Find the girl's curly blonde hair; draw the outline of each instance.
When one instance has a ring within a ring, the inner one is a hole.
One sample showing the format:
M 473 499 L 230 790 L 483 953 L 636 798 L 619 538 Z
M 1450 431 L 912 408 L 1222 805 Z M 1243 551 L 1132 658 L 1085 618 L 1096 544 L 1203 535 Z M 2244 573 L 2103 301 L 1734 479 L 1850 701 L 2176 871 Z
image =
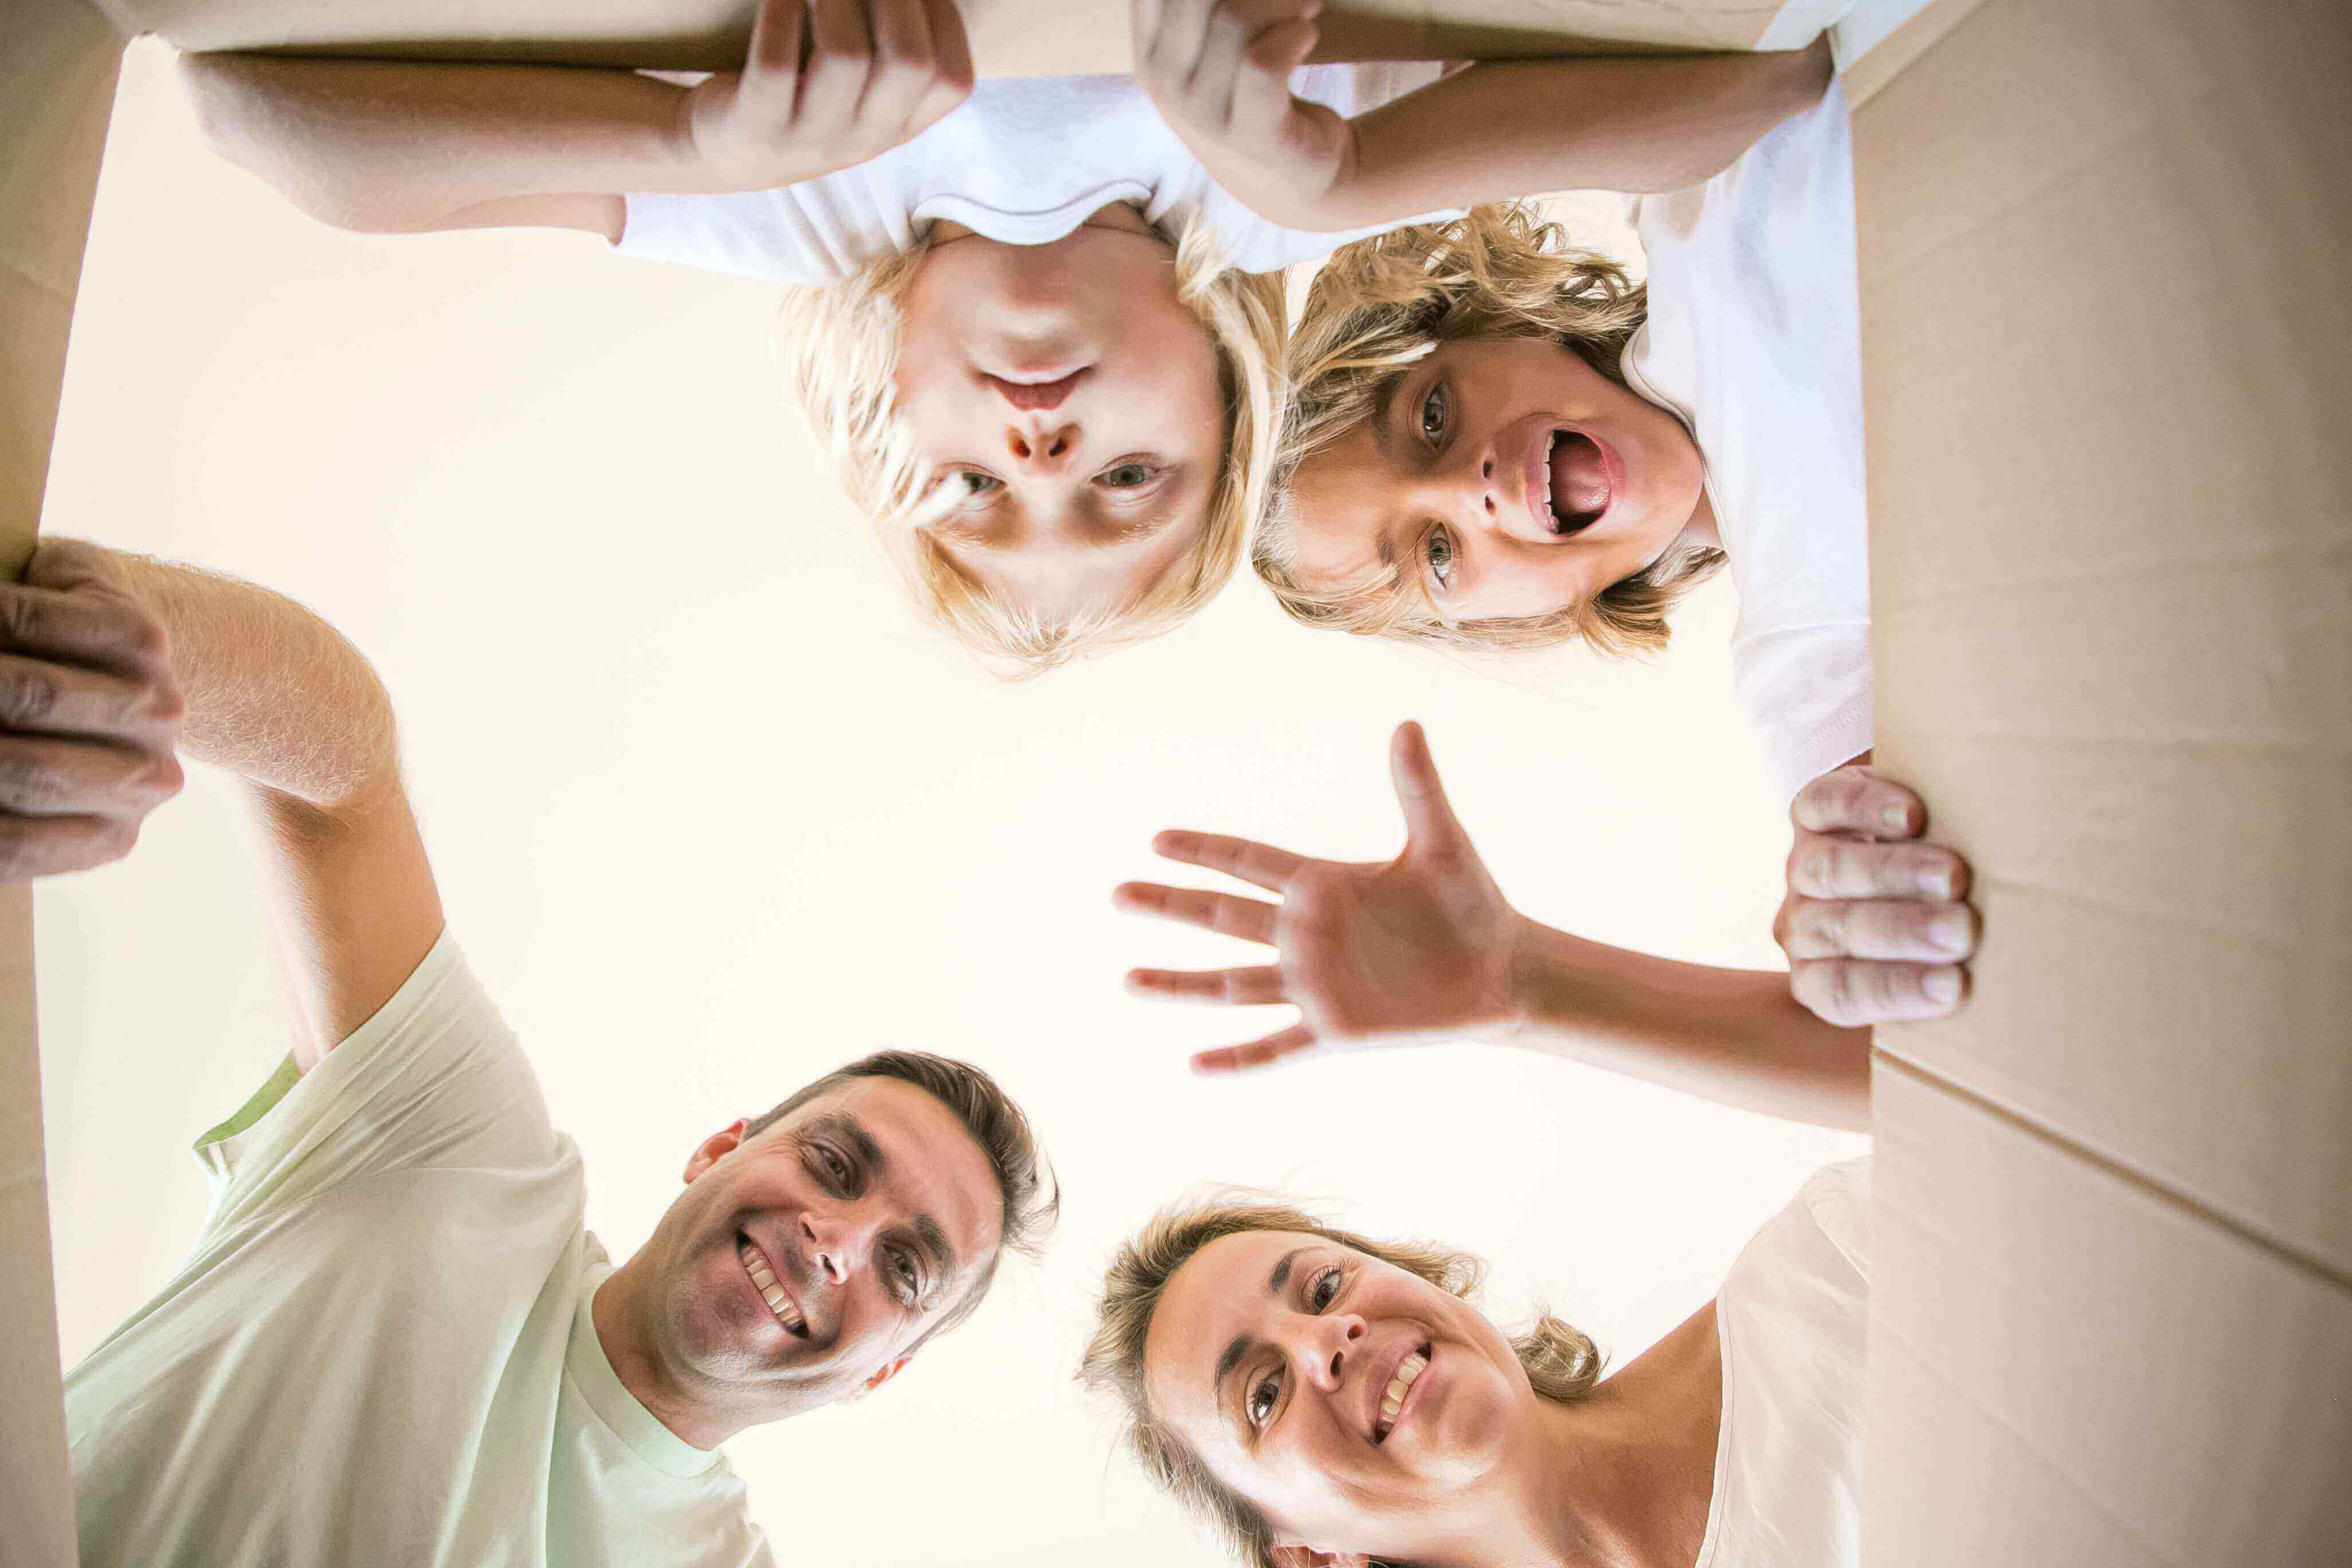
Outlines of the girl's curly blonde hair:
M 1195 221 L 1172 240 L 1179 298 L 1197 316 L 1215 349 L 1224 414 L 1223 458 L 1198 544 L 1133 600 L 1065 621 L 1047 621 L 1024 606 L 1000 602 L 960 565 L 929 529 L 948 498 L 932 487 L 897 405 L 894 379 L 902 319 L 899 303 L 931 249 L 928 235 L 903 253 L 872 263 L 844 284 L 788 289 L 777 318 L 775 353 L 812 432 L 828 451 L 854 503 L 872 520 L 920 613 L 945 629 L 984 664 L 1012 679 L 1035 675 L 1079 656 L 1148 640 L 1185 621 L 1217 595 L 1240 563 L 1250 522 L 1264 509 L 1281 404 L 1279 367 L 1286 318 L 1282 274 L 1247 274 L 1225 268 L 1223 249 L 1208 225 Z
M 1676 544 L 1658 560 L 1584 602 L 1538 616 L 1464 621 L 1445 618 L 1413 575 L 1393 569 L 1371 582 L 1339 590 L 1308 589 L 1295 573 L 1295 479 L 1304 460 L 1370 416 L 1385 388 L 1441 343 L 1472 339 L 1518 338 L 1556 341 L 1607 378 L 1624 385 L 1621 358 L 1646 315 L 1646 293 L 1614 260 L 1572 247 L 1564 229 L 1525 203 L 1481 205 L 1450 223 L 1411 226 L 1343 247 L 1332 256 L 1310 288 L 1286 353 L 1289 399 L 1271 478 L 1268 516 L 1252 546 L 1252 563 L 1288 614 L 1307 626 L 1469 649 L 1526 649 L 1580 640 L 1609 655 L 1656 652 L 1667 644 L 1669 607 L 1725 563 L 1717 548 Z
M 1408 1272 L 1464 1300 L 1474 1300 L 1486 1268 L 1475 1256 L 1425 1241 L 1382 1242 L 1336 1227 L 1273 1194 L 1229 1188 L 1160 1213 L 1119 1250 L 1107 1270 L 1096 1331 L 1082 1359 L 1078 1377 L 1089 1389 L 1116 1397 L 1125 1413 L 1125 1444 L 1154 1481 L 1215 1524 L 1250 1568 L 1276 1568 L 1272 1529 L 1259 1509 L 1217 1479 L 1192 1447 L 1153 1413 L 1145 1388 L 1144 1352 L 1154 1313 L 1172 1276 L 1202 1248 L 1225 1237 L 1254 1232 L 1298 1233 L 1360 1252 Z M 1581 1400 L 1598 1384 L 1603 1359 L 1590 1337 L 1549 1313 L 1539 1313 L 1534 1326 L 1510 1342 L 1538 1395 L 1563 1404 Z

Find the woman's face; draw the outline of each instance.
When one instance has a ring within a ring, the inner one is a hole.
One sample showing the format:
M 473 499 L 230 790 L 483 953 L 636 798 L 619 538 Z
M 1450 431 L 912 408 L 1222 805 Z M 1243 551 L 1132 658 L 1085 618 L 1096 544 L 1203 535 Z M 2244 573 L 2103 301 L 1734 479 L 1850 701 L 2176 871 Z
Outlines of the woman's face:
M 1418 581 L 1448 620 L 1533 616 L 1577 605 L 1654 562 L 1703 512 L 1703 468 L 1698 449 L 1676 416 L 1598 373 L 1572 351 L 1549 339 L 1475 339 L 1442 344 L 1391 384 L 1371 417 L 1302 463 L 1296 477 L 1295 575 L 1308 589 L 1343 592 L 1398 573 L 1405 582 Z
M 1414 1275 L 1349 1248 L 1297 1233 L 1252 1232 L 1222 1238 L 1200 1249 L 1169 1281 L 1152 1320 L 1145 1348 L 1145 1391 L 1152 1410 L 1197 1452 L 1218 1479 L 1257 1506 L 1276 1529 L 1278 1543 L 1328 1552 L 1412 1555 L 1441 1525 L 1441 1513 L 1497 1468 L 1531 1427 L 1536 1395 L 1507 1342 L 1475 1308 Z
M 896 392 L 923 461 L 964 491 L 954 510 L 929 525 L 945 550 L 998 601 L 1024 605 L 1049 624 L 1130 603 L 1200 542 L 1224 452 L 1223 424 L 1216 352 L 1205 327 L 1178 298 L 1172 251 L 1129 205 L 1114 205 L 1050 246 L 1006 246 L 948 225 L 905 295 Z

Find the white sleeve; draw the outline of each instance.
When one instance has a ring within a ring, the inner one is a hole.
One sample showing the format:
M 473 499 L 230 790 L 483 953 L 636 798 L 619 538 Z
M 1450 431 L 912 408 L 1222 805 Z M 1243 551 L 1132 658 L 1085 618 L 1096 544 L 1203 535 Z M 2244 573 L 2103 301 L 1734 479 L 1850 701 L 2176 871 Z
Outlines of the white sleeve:
M 826 241 L 829 237 L 785 189 L 720 195 L 631 195 L 625 197 L 624 231 L 614 247 L 617 254 L 636 258 L 681 264 L 746 278 L 805 284 L 829 284 L 848 277 L 855 266 Z
M 289 1058 L 234 1116 L 200 1137 L 194 1151 L 213 1184 L 208 1234 L 351 1182 L 397 1170 L 424 1167 L 506 1169 L 542 1166 L 562 1157 L 539 1085 L 516 1039 L 446 933 L 387 1003 L 303 1075 Z
M 1873 683 L 1867 621 L 1847 621 L 1786 627 L 1735 642 L 1732 654 L 1735 699 L 1758 740 L 1780 805 L 1787 806 L 1809 782 L 1873 748 Z

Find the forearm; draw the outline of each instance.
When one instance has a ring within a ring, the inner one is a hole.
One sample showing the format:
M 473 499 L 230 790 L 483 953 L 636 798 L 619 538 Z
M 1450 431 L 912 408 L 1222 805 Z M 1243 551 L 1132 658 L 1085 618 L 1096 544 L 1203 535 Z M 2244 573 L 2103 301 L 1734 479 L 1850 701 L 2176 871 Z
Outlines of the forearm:
M 1606 946 L 1529 922 L 1514 977 L 1517 1005 L 1508 1042 L 1607 1068 L 1727 1104 L 1798 1121 L 1859 1131 L 1869 1129 L 1871 1032 L 1826 1024 L 1791 998 L 1786 973 L 1697 965 Z
M 208 142 L 316 217 L 339 226 L 378 233 L 467 226 L 468 208 L 502 198 L 637 191 L 696 192 L 729 188 L 696 153 L 683 117 L 684 89 L 621 69 L 341 60 L 218 54 L 182 56 L 181 68 Z
M 131 594 L 163 623 L 187 710 L 180 742 L 184 754 L 235 773 L 260 790 L 328 814 L 354 809 L 398 789 L 397 735 L 389 695 L 365 658 L 332 626 L 300 605 L 261 587 L 205 570 L 117 552 Z
M 1574 189 L 1659 192 L 1696 185 L 1729 165 L 1769 130 L 1819 100 L 1832 74 L 1825 46 L 1806 50 L 1667 58 L 1597 58 L 1480 63 L 1352 121 L 1353 156 L 1329 197 L 1323 226 L 1354 227 L 1428 211 Z

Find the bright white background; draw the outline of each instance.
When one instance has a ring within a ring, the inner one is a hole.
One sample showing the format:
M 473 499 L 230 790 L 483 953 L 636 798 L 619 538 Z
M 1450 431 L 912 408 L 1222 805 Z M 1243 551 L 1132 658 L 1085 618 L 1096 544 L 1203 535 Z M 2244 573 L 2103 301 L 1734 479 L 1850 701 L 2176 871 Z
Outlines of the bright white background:
M 1151 870 L 1150 832 L 1178 823 L 1242 832 L 1313 852 L 1374 858 L 1397 843 L 1384 742 L 1399 719 L 1424 720 L 1459 807 L 1511 897 L 1539 918 L 1591 936 L 1706 962 L 1777 966 L 1769 935 L 1786 833 L 1727 696 L 1728 579 L 1688 605 L 1667 658 L 1618 668 L 1567 652 L 1496 671 L 1296 628 L 1245 579 L 1181 633 L 1021 687 L 995 684 L 917 626 L 776 391 L 766 287 L 613 258 L 582 237 L 509 233 L 370 239 L 316 226 L 200 147 L 163 47 L 129 55 L 85 272 L 46 517 L 50 531 L 205 563 L 289 592 L 341 626 L 384 672 L 403 715 L 410 774 L 455 931 L 523 1038 L 591 1173 L 590 1222 L 617 1257 L 646 1235 L 697 1140 L 856 1054 L 896 1043 L 971 1057 L 995 1071 L 1034 1115 L 1067 1186 L 1064 1230 L 1043 1267 L 1009 1268 L 983 1311 L 873 1400 L 749 1434 L 729 1447 L 785 1563 L 1197 1563 L 1198 1537 L 1109 1450 L 1110 1422 L 1070 1382 L 1103 1259 L 1150 1210 L 1202 1179 L 1250 1182 L 1329 1199 L 1367 1229 L 1434 1234 L 1495 1258 L 1498 1316 L 1543 1298 L 1625 1360 L 1705 1300 L 1745 1237 L 1814 1168 L 1859 1142 L 1723 1110 L 1554 1061 L 1474 1047 L 1318 1061 L 1236 1083 L 1188 1078 L 1183 1054 L 1285 1021 L 1143 1004 L 1119 989 L 1125 966 L 1242 961 L 1255 949 L 1112 913 L 1109 888 Z M 202 1219 L 205 1192 L 187 1143 L 242 1100 L 287 1046 L 254 874 L 230 790 L 201 770 L 126 863 L 39 891 L 40 1015 L 64 1354 L 69 1366 L 167 1278 Z

